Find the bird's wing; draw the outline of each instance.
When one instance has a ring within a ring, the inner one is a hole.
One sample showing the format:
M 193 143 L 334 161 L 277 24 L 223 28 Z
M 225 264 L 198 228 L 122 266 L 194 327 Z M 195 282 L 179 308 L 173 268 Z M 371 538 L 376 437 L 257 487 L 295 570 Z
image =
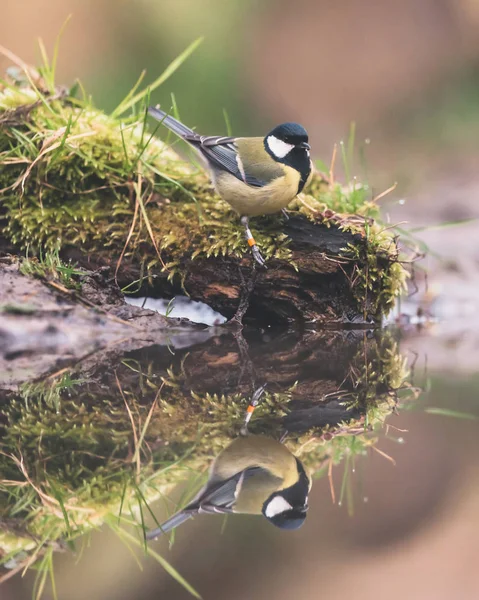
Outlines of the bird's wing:
M 251 467 L 240 472 L 225 480 L 219 482 L 208 488 L 201 497 L 197 498 L 195 502 L 189 505 L 187 509 L 195 508 L 201 513 L 231 513 L 240 490 L 246 480 L 264 471 L 261 467 Z
M 268 183 L 268 181 L 264 181 L 243 168 L 243 163 L 239 157 L 237 145 L 236 144 L 237 138 L 221 136 L 203 136 L 197 133 L 163 111 L 151 106 L 148 110 L 149 114 L 159 121 L 173 132 L 196 148 L 214 168 L 230 173 L 243 182 L 254 187 L 262 187 Z
M 193 516 L 194 512 L 190 512 L 183 510 L 176 513 L 166 521 L 156 528 L 145 533 L 145 537 L 148 541 L 156 538 L 163 534 L 167 533 L 181 524 Z
M 206 486 L 193 501 L 182 510 L 176 513 L 166 521 L 156 528 L 147 532 L 145 536 L 148 541 L 167 533 L 195 515 L 199 513 L 220 513 L 224 514 L 233 512 L 233 506 L 244 482 L 249 478 L 256 475 L 267 473 L 266 470 L 260 467 L 250 467 L 238 473 L 227 479 Z
M 185 139 L 195 146 L 207 160 L 211 164 L 216 168 L 229 173 L 245 183 L 253 187 L 263 187 L 269 182 L 262 180 L 245 170 L 236 145 L 237 138 L 230 137 L 210 136 L 200 136 L 195 134 L 194 136 L 190 136 Z
M 233 175 L 238 179 L 254 187 L 261 187 L 265 184 L 254 177 L 249 176 L 243 171 L 241 159 L 239 157 L 235 138 L 228 137 L 208 136 L 201 136 L 197 144 L 200 151 L 210 163 L 216 167 Z

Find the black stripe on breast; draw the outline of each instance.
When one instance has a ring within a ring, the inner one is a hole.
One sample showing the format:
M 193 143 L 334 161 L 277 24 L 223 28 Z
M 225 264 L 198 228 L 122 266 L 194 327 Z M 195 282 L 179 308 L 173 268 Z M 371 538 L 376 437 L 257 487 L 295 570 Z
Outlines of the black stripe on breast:
M 310 163 L 307 170 L 302 170 L 300 171 L 301 177 L 298 185 L 298 189 L 297 194 L 301 193 L 310 175 L 311 171 L 311 166 Z

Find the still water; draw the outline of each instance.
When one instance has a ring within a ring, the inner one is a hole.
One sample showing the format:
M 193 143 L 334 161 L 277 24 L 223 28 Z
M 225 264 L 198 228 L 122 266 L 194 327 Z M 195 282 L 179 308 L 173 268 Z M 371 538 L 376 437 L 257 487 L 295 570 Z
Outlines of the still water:
M 479 380 L 473 357 L 476 344 L 461 345 L 465 334 L 410 331 L 246 332 L 244 336 L 210 330 L 201 337 L 173 339 L 161 346 L 109 348 L 44 380 L 1 392 L 1 488 L 0 552 L 4 562 L 0 599 L 24 600 L 36 595 L 46 598 L 58 597 L 71 599 L 192 598 L 190 586 L 205 599 L 306 598 L 477 598 L 479 578 L 475 564 L 479 549 L 479 470 L 476 463 L 479 450 Z M 146 544 L 142 534 L 189 503 L 208 478 L 208 467 L 240 436 L 250 398 L 259 387 L 266 386 L 247 428 L 250 437 L 263 436 L 297 458 L 313 479 L 305 521 L 299 529 L 283 530 L 260 514 L 202 514 L 187 520 L 174 531 Z

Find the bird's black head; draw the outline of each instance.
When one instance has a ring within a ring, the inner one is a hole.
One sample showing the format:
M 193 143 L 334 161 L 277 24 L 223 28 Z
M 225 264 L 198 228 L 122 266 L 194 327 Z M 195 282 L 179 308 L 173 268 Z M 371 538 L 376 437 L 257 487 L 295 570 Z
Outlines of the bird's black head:
M 263 504 L 262 513 L 273 525 L 283 529 L 297 529 L 304 523 L 308 507 L 308 495 L 310 490 L 311 480 L 307 475 L 301 462 L 296 458 L 298 470 L 298 481 L 290 487 L 278 491 L 272 494 Z
M 308 135 L 304 127 L 296 123 L 289 122 L 277 126 L 264 137 L 264 145 L 267 152 L 275 161 L 280 162 L 297 170 L 301 174 L 301 179 L 298 188 L 298 194 L 302 190 L 311 172 L 310 147 L 308 141 Z
M 292 530 L 299 529 L 303 524 L 306 518 L 306 510 L 294 510 L 289 510 L 269 518 L 268 517 L 269 522 L 279 528 L 287 530 Z
M 299 124 L 291 122 L 284 123 L 277 126 L 271 131 L 270 131 L 266 137 L 272 136 L 286 143 L 294 146 L 301 145 L 308 145 L 303 147 L 309 148 L 308 141 L 308 136 L 307 132 L 303 126 Z

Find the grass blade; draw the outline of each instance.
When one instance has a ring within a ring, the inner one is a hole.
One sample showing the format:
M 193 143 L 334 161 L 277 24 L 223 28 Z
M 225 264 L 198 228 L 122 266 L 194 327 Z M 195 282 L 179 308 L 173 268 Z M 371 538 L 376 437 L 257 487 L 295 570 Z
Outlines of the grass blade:
M 416 233 L 434 231 L 440 230 L 448 228 L 461 226 L 476 222 L 479 220 L 477 217 L 472 217 L 468 218 L 460 219 L 431 225 L 421 226 L 415 227 L 408 229 L 409 233 Z
M 49 61 L 48 56 L 43 40 L 40 38 L 38 38 L 38 44 L 43 63 L 42 73 L 45 81 L 48 83 L 50 93 L 54 93 L 54 83 L 51 79 L 51 69 Z
M 466 420 L 477 420 L 479 417 L 475 415 L 470 413 L 466 413 L 449 409 L 433 407 L 425 408 L 425 412 L 429 414 L 451 417 Z
M 152 551 L 151 546 L 148 549 L 148 555 L 153 557 L 164 569 L 167 573 L 171 576 L 191 594 L 196 598 L 201 599 L 200 595 L 170 563 L 160 555 L 153 550 Z M 141 544 L 138 539 L 128 532 L 122 529 L 121 536 L 129 540 L 137 546 Z
M 348 184 L 351 182 L 351 178 L 349 164 L 349 159 L 346 151 L 346 147 L 344 141 L 340 140 L 340 146 L 343 164 L 346 180 Z
M 353 164 L 354 156 L 355 143 L 356 131 L 356 125 L 355 121 L 351 121 L 350 128 L 348 140 L 348 145 L 347 152 L 349 164 L 351 165 Z
M 129 92 L 127 94 L 123 100 L 118 104 L 117 108 L 113 111 L 113 116 L 125 103 L 126 105 L 129 101 L 134 95 L 137 90 L 141 84 L 146 74 L 146 70 L 143 70 L 140 75 L 136 82 Z
M 56 39 L 54 47 L 52 59 L 50 67 L 51 81 L 53 86 L 55 85 L 56 73 L 57 62 L 59 53 L 60 42 L 64 32 L 72 17 L 71 13 L 66 19 L 62 25 Z
M 232 131 L 231 124 L 227 110 L 224 107 L 223 110 L 223 115 L 226 127 L 226 130 L 227 136 L 231 137 L 232 135 Z
M 152 416 L 156 407 L 162 390 L 165 384 L 163 381 L 157 393 L 149 411 L 141 432 L 132 462 L 136 462 L 136 460 L 139 460 L 139 456 L 145 435 L 149 425 Z
M 172 61 L 158 78 L 144 90 L 130 97 L 127 101 L 123 101 L 113 112 L 111 116 L 114 118 L 121 115 L 134 105 L 144 98 L 147 94 L 152 92 L 166 81 L 185 61 L 196 49 L 203 40 L 203 37 L 199 37 L 193 42 L 178 56 Z

